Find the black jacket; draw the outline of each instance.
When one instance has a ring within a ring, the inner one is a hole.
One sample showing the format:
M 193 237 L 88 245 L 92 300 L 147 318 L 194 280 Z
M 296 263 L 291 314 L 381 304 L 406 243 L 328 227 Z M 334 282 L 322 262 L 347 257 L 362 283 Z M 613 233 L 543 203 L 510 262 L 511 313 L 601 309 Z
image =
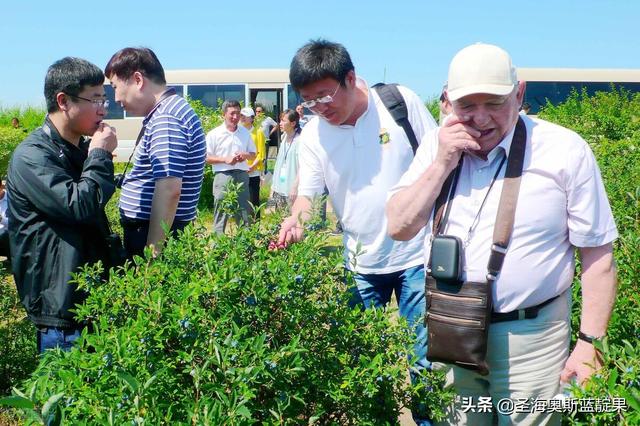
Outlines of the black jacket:
M 82 265 L 105 259 L 106 249 L 103 228 L 108 223 L 103 209 L 115 191 L 112 154 L 102 149 L 94 149 L 88 154 L 88 140 L 82 141 L 79 148 L 64 140 L 47 118 L 44 125 L 31 133 L 15 150 L 10 161 L 7 183 L 9 198 L 9 231 L 12 259 L 12 267 L 18 292 L 29 317 L 36 326 L 47 327 L 74 328 L 78 326 L 70 310 L 87 297 L 85 293 L 77 290 L 75 284 L 69 284 L 72 272 L 77 272 Z

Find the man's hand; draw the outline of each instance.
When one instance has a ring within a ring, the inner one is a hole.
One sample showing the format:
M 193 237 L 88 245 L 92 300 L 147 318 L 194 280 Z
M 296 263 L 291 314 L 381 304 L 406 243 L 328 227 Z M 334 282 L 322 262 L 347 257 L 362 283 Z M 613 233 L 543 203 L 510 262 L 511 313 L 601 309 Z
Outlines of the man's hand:
M 225 157 L 225 159 L 224 163 L 230 165 L 234 165 L 241 160 L 237 159 L 237 156 L 235 155 L 233 156 L 231 156 Z
M 301 241 L 304 236 L 304 228 L 298 221 L 297 217 L 292 216 L 288 217 L 282 222 L 278 239 L 278 244 L 289 244 Z
M 235 153 L 234 157 L 237 161 L 238 162 L 246 161 L 255 158 L 256 154 L 251 152 L 242 151 Z
M 597 247 L 585 247 L 579 248 L 582 264 L 582 274 L 581 278 L 582 290 L 582 309 L 580 323 L 580 330 L 589 335 L 596 336 L 605 336 L 607 327 L 615 301 L 617 286 L 615 266 L 612 244 L 608 243 Z M 561 381 L 568 382 L 573 376 L 577 376 L 577 382 L 582 383 L 601 367 L 602 363 L 600 355 L 591 343 L 578 339 L 575 347 L 569 357 L 561 374 Z
M 116 149 L 118 144 L 117 139 L 115 128 L 114 128 L 103 122 L 102 122 L 96 131 L 93 135 L 91 139 L 89 147 L 89 151 L 95 148 L 100 148 L 105 150 L 111 153 Z
M 466 121 L 452 113 L 438 132 L 438 136 L 439 142 L 437 155 L 434 161 L 439 163 L 445 167 L 449 172 L 456 167 L 463 152 L 467 151 L 471 152 L 480 150 L 482 148 L 476 140 L 481 136 L 481 132 L 470 126 Z
M 560 381 L 564 383 L 569 383 L 571 379 L 575 376 L 579 384 L 584 383 L 593 373 L 601 368 L 602 364 L 601 356 L 592 344 L 579 340 L 578 340 L 574 349 L 570 355 L 560 376 Z

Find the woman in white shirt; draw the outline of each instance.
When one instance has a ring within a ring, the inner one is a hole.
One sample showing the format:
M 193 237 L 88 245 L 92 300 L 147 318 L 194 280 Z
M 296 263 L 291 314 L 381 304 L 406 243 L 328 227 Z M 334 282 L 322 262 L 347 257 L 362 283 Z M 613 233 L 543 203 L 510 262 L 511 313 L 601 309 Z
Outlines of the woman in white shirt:
M 299 137 L 301 129 L 299 123 L 300 115 L 294 110 L 288 109 L 282 112 L 279 125 L 283 136 L 278 153 L 274 170 L 271 190 L 273 199 L 277 209 L 286 208 L 290 207 L 293 203 L 297 195 L 298 179 L 298 157 Z

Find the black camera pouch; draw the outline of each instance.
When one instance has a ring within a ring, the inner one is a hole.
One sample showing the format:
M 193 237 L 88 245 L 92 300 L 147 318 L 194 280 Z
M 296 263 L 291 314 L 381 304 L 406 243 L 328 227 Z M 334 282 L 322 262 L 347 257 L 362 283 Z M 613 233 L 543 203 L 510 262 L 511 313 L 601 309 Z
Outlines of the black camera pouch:
M 433 238 L 431 246 L 430 262 L 429 262 L 431 270 L 429 272 L 432 277 L 440 282 L 453 283 L 461 283 L 463 274 L 463 253 L 462 242 L 459 237 L 446 235 L 439 235 Z

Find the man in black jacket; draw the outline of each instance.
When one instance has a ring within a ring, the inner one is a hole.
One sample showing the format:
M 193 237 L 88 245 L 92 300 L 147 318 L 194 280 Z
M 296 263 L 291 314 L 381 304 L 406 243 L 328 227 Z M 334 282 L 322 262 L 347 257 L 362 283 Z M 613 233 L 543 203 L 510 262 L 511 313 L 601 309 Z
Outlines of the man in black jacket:
M 82 59 L 67 57 L 52 64 L 47 71 L 44 89 L 48 113 L 42 126 L 31 133 L 16 149 L 10 162 L 7 187 L 11 202 L 9 208 L 9 230 L 13 271 L 19 295 L 30 319 L 37 327 L 38 348 L 40 352 L 53 347 L 70 348 L 83 326 L 77 322 L 70 310 L 87 296 L 69 283 L 72 273 L 77 272 L 83 265 L 105 259 L 106 251 L 104 232 L 107 221 L 104 211 L 105 205 L 115 191 L 112 153 L 118 145 L 114 129 L 102 122 L 108 106 L 103 85 L 105 76 L 98 67 Z M 84 135 L 93 135 L 90 141 Z

